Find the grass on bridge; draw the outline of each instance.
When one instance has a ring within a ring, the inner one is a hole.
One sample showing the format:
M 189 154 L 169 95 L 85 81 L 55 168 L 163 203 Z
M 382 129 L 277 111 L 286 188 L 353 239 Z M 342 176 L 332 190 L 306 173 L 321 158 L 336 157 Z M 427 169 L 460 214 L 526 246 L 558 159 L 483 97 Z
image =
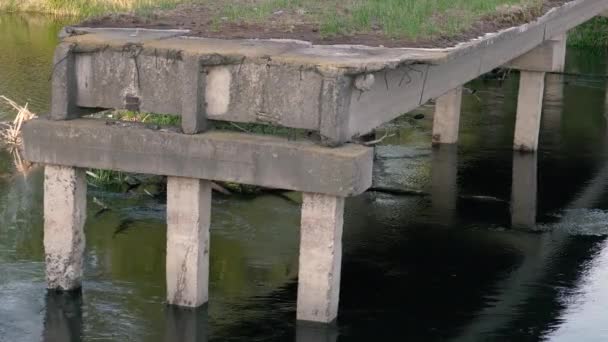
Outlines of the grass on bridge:
M 440 34 L 450 36 L 467 29 L 482 17 L 515 8 L 519 14 L 526 13 L 534 14 L 543 5 L 543 0 L 0 0 L 0 10 L 11 11 L 29 11 L 50 13 L 62 15 L 75 15 L 87 17 L 118 12 L 134 12 L 145 15 L 153 13 L 157 10 L 168 10 L 178 5 L 185 6 L 203 6 L 217 22 L 251 22 L 264 24 L 280 12 L 282 20 L 291 21 L 295 24 L 309 24 L 318 27 L 321 35 L 328 36 L 346 34 L 380 34 L 394 38 L 406 38 L 410 39 L 427 38 Z

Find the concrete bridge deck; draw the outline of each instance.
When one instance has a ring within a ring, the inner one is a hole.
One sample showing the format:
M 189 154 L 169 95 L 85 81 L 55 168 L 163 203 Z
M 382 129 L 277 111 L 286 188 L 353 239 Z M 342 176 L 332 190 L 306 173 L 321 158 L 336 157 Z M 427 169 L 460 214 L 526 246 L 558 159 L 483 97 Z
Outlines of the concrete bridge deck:
M 437 97 L 432 141 L 437 144 L 457 143 L 462 84 L 502 65 L 522 70 L 514 148 L 530 152 L 537 149 L 546 72 L 561 71 L 564 63 L 566 31 L 607 10 L 608 0 L 573 0 L 530 23 L 444 49 L 375 48 L 362 46 L 321 46 L 292 40 L 225 40 L 184 37 L 184 31 L 167 30 L 67 28 L 55 56 L 51 120 L 37 119 L 24 125 L 24 156 L 31 161 L 46 164 L 45 185 L 45 242 L 48 287 L 67 291 L 81 287 L 84 228 L 86 199 L 85 167 L 168 175 L 167 281 L 168 303 L 195 308 L 207 301 L 211 180 L 232 181 L 303 192 L 298 299 L 298 319 L 328 323 L 337 317 L 339 295 L 344 198 L 364 192 L 371 184 L 373 148 L 350 143 L 379 126 Z M 170 130 L 80 118 L 87 111 L 107 108 L 128 109 L 182 116 L 182 129 Z M 257 123 L 315 131 L 319 140 L 299 141 L 245 134 L 208 131 L 208 120 Z

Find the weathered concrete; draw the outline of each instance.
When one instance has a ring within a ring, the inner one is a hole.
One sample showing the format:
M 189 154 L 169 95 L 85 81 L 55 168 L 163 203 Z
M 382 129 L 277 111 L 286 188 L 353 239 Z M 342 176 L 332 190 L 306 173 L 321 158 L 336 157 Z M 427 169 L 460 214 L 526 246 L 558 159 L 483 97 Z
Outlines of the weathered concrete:
M 292 141 L 282 138 L 233 132 L 211 131 L 201 134 L 189 135 L 124 123 L 107 124 L 102 120 L 82 119 L 67 121 L 53 121 L 38 119 L 27 122 L 23 129 L 25 158 L 38 163 L 79 166 L 80 167 L 119 170 L 127 172 L 143 173 L 241 183 L 297 191 L 323 193 L 346 197 L 359 194 L 371 187 L 373 155 L 373 148 L 348 143 L 340 148 L 326 148 L 309 141 Z
M 344 204 L 344 198 L 310 193 L 304 193 L 302 206 L 300 254 L 299 261 L 299 275 L 297 309 L 297 320 L 326 323 L 331 322 L 337 317 L 339 300 L 342 251 L 342 239 Z
M 458 87 L 437 98 L 435 106 L 435 111 L 433 123 L 432 144 L 456 144 L 458 139 L 462 99 L 462 87 Z
M 523 229 L 530 229 L 534 227 L 536 223 L 537 207 L 537 153 L 524 153 L 514 152 L 513 157 L 512 189 L 511 204 L 511 219 L 513 227 Z
M 149 30 L 136 34 L 134 30 L 73 29 L 72 36 L 65 36 L 64 43 L 72 46 L 77 84 L 76 104 L 82 107 L 123 108 L 136 105 L 143 111 L 189 116 L 184 125 L 184 132 L 189 133 L 204 130 L 203 112 L 209 119 L 240 122 L 259 122 L 288 127 L 314 130 L 320 133 L 325 144 L 335 146 L 367 133 L 402 114 L 530 51 L 547 41 L 538 51 L 555 51 L 564 45 L 551 40 L 608 8 L 605 0 L 574 0 L 549 12 L 531 23 L 484 36 L 447 49 L 415 49 L 336 45 L 320 46 L 301 41 L 285 40 L 232 40 L 180 37 L 178 32 Z M 197 61 L 210 74 L 199 79 L 196 73 L 184 74 Z M 196 90 L 198 101 L 189 98 Z
M 208 70 L 202 70 L 199 59 L 195 56 L 185 55 L 180 66 L 180 77 L 182 80 L 182 101 L 181 105 L 182 127 L 183 132 L 187 134 L 195 134 L 206 130 L 207 126 L 207 117 L 206 110 L 207 96 L 202 94 L 202 89 L 206 89 L 207 74 Z
M 540 130 L 545 79 L 545 72 L 523 71 L 520 74 L 520 84 L 517 108 L 517 112 L 514 142 L 514 150 L 531 152 L 537 150 Z
M 47 165 L 45 169 L 44 192 L 44 241 L 47 287 L 54 290 L 74 290 L 80 288 L 83 271 L 83 263 L 85 244 L 84 226 L 86 218 L 86 178 L 84 170 L 71 167 Z
M 76 104 L 76 97 L 77 81 L 75 71 L 75 57 L 72 51 L 74 45 L 67 43 L 62 43 L 57 46 L 53 60 L 52 83 L 52 93 L 50 119 L 63 120 L 75 118 L 79 116 L 79 110 Z
M 209 233 L 211 213 L 211 195 L 212 191 L 211 182 L 203 180 L 173 177 L 169 177 L 167 184 L 167 243 L 166 262 L 167 300 L 169 304 L 187 307 L 196 307 L 200 306 L 208 301 L 209 266 Z

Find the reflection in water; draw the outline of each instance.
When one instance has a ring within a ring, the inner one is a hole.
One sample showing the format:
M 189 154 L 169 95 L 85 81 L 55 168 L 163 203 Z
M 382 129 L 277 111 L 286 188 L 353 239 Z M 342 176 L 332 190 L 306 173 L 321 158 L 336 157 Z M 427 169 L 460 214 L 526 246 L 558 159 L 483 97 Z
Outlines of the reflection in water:
M 511 212 L 512 216 L 511 223 L 513 228 L 531 229 L 536 225 L 537 207 L 537 158 L 537 153 L 527 153 L 513 152 L 513 159 L 512 187 L 511 206 Z
M 45 306 L 46 310 L 44 322 L 43 342 L 76 342 L 82 340 L 83 326 L 82 303 L 82 295 L 80 291 L 68 292 L 61 292 L 49 291 L 46 296 L 45 301 Z
M 433 148 L 431 167 L 431 192 L 433 212 L 434 217 L 445 225 L 451 225 L 456 213 L 456 206 L 458 194 L 458 149 L 457 145 L 442 145 Z
M 196 309 L 187 309 L 171 306 L 167 306 L 165 309 L 166 323 L 165 342 L 208 342 L 208 311 L 206 306 Z
M 90 188 L 90 193 L 112 209 L 96 217 L 98 209 L 89 197 L 84 297 L 49 293 L 45 298 L 42 241 L 42 173 L 34 172 L 26 179 L 8 176 L 13 167 L 9 156 L 0 153 L 0 342 L 55 341 L 321 341 L 466 341 L 565 340 L 608 340 L 606 316 L 601 313 L 608 304 L 605 282 L 607 265 L 608 175 L 605 107 L 606 91 L 603 79 L 548 75 L 540 153 L 536 155 L 514 155 L 511 150 L 518 83 L 515 74 L 503 83 L 477 79 L 470 86 L 480 92 L 464 97 L 461 141 L 458 147 L 430 148 L 431 105 L 417 110 L 420 115 L 401 118 L 389 128 L 396 134 L 377 147 L 375 183 L 385 187 L 431 192 L 431 196 L 396 196 L 371 192 L 347 201 L 339 326 L 321 327 L 295 323 L 299 214 L 298 195 L 291 202 L 275 196 L 214 196 L 211 235 L 210 303 L 207 309 L 191 311 L 165 307 L 165 236 L 165 201 L 136 192 L 122 193 Z M 0 52 L 0 90 L 21 102 L 35 96 L 34 108 L 48 107 L 48 74 L 58 23 L 43 17 L 0 15 L 0 42 L 15 54 Z M 606 69 L 606 57 L 569 54 L 569 61 L 582 73 Z M 531 234 L 506 228 L 512 220 L 514 226 L 539 227 L 543 233 Z M 133 222 L 120 234 L 113 233 L 123 222 Z
M 336 342 L 338 338 L 338 328 L 333 324 L 328 325 L 322 324 L 317 324 L 305 322 L 298 322 L 296 326 L 296 337 L 295 342 Z

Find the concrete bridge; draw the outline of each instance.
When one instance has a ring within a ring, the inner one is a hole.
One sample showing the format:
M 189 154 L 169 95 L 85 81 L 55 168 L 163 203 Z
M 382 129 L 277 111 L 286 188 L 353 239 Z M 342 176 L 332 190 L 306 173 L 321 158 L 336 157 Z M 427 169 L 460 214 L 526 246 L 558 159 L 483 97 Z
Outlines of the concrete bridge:
M 502 65 L 522 71 L 513 149 L 531 153 L 537 149 L 546 73 L 563 70 L 566 31 L 608 10 L 607 0 L 574 0 L 554 9 L 533 22 L 444 49 L 375 48 L 362 46 L 321 46 L 299 41 L 273 40 L 225 40 L 185 37 L 185 31 L 67 28 L 55 54 L 51 117 L 28 122 L 24 128 L 24 149 L 27 160 L 45 164 L 45 227 L 46 275 L 49 289 L 72 290 L 81 287 L 86 199 L 85 167 L 168 176 L 167 197 L 167 299 L 170 304 L 197 308 L 208 300 L 209 236 L 211 201 L 211 181 L 228 181 L 303 192 L 297 319 L 328 323 L 338 316 L 344 199 L 362 193 L 372 185 L 373 148 L 357 143 L 361 136 L 432 99 L 437 99 L 432 142 L 437 145 L 457 143 L 462 84 Z M 182 119 L 181 129 L 81 118 L 86 113 L 107 107 L 179 115 Z M 311 139 L 297 141 L 275 137 L 209 130 L 208 120 L 265 124 L 311 131 Z M 526 216 L 514 217 L 514 225 L 530 221 Z M 529 178 L 517 176 L 524 184 Z

